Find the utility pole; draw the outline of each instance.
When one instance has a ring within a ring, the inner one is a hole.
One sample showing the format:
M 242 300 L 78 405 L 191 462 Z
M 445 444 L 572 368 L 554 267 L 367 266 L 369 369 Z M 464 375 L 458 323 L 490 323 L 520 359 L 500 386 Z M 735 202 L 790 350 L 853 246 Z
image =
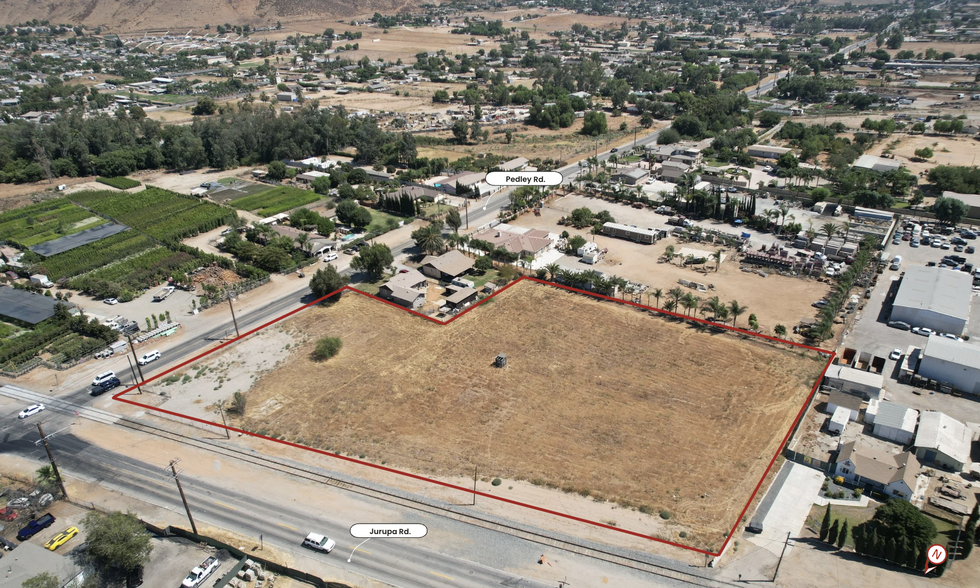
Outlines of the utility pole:
M 181 460 L 177 459 L 172 459 L 169 464 L 172 473 L 172 477 L 176 483 L 183 504 L 194 534 L 197 534 L 196 526 L 193 519 L 184 493 L 179 479 L 178 473 L 175 466 Z
M 787 536 L 784 543 L 784 546 L 781 552 L 776 568 L 775 568 L 773 577 L 771 582 L 775 582 L 776 577 L 784 555 L 787 547 L 790 536 L 790 532 L 787 532 Z
M 220 403 L 218 406 L 219 413 L 221 417 L 224 427 L 226 434 L 226 438 L 230 440 L 230 432 L 228 428 L 223 410 L 223 407 Z
M 229 292 L 228 297 L 229 306 L 231 310 L 231 313 L 236 332 L 236 338 L 240 337 L 240 335 L 232 303 L 232 297 Z
M 61 475 L 48 444 L 40 423 L 36 424 L 41 440 L 44 446 L 51 465 L 62 494 L 67 501 L 68 497 Z
M 130 348 L 132 352 L 133 358 L 135 361 L 138 372 L 139 370 L 140 381 L 145 381 L 145 377 L 143 376 L 140 364 L 138 359 L 135 353 L 135 349 L 132 342 L 131 336 L 127 335 L 127 338 L 129 342 Z
M 132 360 L 127 355 L 127 360 L 131 369 L 131 371 L 135 381 L 137 382 L 137 386 L 139 394 L 143 394 L 141 388 L 138 383 L 140 381 L 137 377 L 136 372 L 133 366 Z
M 472 505 L 474 505 L 475 507 L 476 502 L 477 480 L 477 466 L 474 466 L 474 487 L 473 500 Z
M 468 206 L 469 198 L 464 198 L 465 208 L 465 219 L 466 225 L 465 230 L 468 230 Z

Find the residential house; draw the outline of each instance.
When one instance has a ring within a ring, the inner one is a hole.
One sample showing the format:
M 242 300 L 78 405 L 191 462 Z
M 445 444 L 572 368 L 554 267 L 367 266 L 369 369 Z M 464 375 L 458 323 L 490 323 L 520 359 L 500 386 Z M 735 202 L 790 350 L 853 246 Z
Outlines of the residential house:
M 318 178 L 323 177 L 329 178 L 330 174 L 324 172 L 313 170 L 312 170 L 299 174 L 295 177 L 296 181 L 302 183 L 307 184 L 312 184 L 312 182 Z
M 756 144 L 748 147 L 747 150 L 749 156 L 767 159 L 777 159 L 782 155 L 786 153 L 791 153 L 793 149 L 769 145 L 760 145 Z
M 477 299 L 478 293 L 477 289 L 466 287 L 454 287 L 446 290 L 453 292 L 445 298 L 446 305 L 453 309 L 460 309 L 466 307 Z
M 474 266 L 474 260 L 468 257 L 458 250 L 452 250 L 440 256 L 426 256 L 422 261 L 420 269 L 424 275 L 441 280 L 450 281 L 455 278 L 468 272 Z
M 624 168 L 615 172 L 612 176 L 612 180 L 615 182 L 621 182 L 630 185 L 635 185 L 643 182 L 647 178 L 649 177 L 649 171 L 641 168 Z
M 914 443 L 916 457 L 924 464 L 935 465 L 950 470 L 959 472 L 967 470 L 972 463 L 971 452 L 975 435 L 973 431 L 963 423 L 941 412 L 933 411 L 925 411 L 920 416 L 918 429 Z
M 517 157 L 501 164 L 498 167 L 500 171 L 508 172 L 525 170 L 529 162 L 528 158 L 521 157 Z
M 379 288 L 380 297 L 411 309 L 415 309 L 424 305 L 428 282 L 425 276 L 416 270 L 408 270 L 407 272 L 399 273 L 394 276 Z
M 471 239 L 482 240 L 488 242 L 496 248 L 502 248 L 517 255 L 522 258 L 527 257 L 535 258 L 553 244 L 548 232 L 543 230 L 514 227 L 505 224 L 501 224 L 476 234 L 472 235 Z
M 684 162 L 666 161 L 661 165 L 660 172 L 660 177 L 667 181 L 675 182 L 692 168 Z
M 915 455 L 908 451 L 897 454 L 891 454 L 869 448 L 857 448 L 856 442 L 852 441 L 841 446 L 837 459 L 835 474 L 844 478 L 847 482 L 856 486 L 881 493 L 889 497 L 911 500 L 916 487 L 916 478 L 919 472 L 920 465 Z

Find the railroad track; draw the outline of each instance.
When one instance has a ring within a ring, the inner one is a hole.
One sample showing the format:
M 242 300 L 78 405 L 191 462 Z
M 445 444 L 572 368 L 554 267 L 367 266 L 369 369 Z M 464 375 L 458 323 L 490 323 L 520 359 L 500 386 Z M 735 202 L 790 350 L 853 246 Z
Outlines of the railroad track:
M 152 435 L 315 483 L 324 484 L 393 504 L 474 525 L 591 558 L 649 573 L 691 586 L 710 588 L 737 588 L 737 584 L 599 548 L 552 536 L 548 534 L 485 518 L 473 513 L 461 512 L 457 510 L 341 479 L 275 458 L 265 456 L 253 451 L 232 447 L 218 440 L 209 440 L 173 431 L 141 420 L 78 404 L 10 385 L 0 386 L 0 395 L 31 403 L 40 402 L 50 409 L 103 424 L 119 426 Z

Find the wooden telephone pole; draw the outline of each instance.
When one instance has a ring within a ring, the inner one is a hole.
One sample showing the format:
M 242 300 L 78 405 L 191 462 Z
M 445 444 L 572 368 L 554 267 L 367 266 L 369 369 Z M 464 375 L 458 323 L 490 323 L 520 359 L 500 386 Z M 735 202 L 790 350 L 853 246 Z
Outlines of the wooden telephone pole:
M 172 459 L 169 464 L 172 473 L 172 477 L 176 483 L 177 487 L 192 529 L 193 533 L 197 534 L 197 529 L 184 493 L 180 482 L 178 473 L 176 470 L 176 464 L 179 463 L 179 459 Z
M 41 438 L 40 440 L 46 450 L 49 461 L 54 473 L 62 494 L 67 501 L 68 497 L 67 492 L 58 468 L 43 431 L 40 423 L 36 424 Z

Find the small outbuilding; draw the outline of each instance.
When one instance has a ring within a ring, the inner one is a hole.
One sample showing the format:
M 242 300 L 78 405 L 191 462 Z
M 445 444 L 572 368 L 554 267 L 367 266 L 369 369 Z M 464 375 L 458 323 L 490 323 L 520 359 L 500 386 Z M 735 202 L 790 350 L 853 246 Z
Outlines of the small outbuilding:
M 832 435 L 842 435 L 849 420 L 849 410 L 844 407 L 838 407 L 834 412 L 828 424 L 828 433 Z
M 911 444 L 915 432 L 918 419 L 919 411 L 894 402 L 880 402 L 874 424 L 873 435 L 904 445 Z
M 848 420 L 857 422 L 859 418 L 860 409 L 863 403 L 860 397 L 844 393 L 837 390 L 830 391 L 826 412 L 833 415 L 839 410 L 843 408 L 846 412 Z

